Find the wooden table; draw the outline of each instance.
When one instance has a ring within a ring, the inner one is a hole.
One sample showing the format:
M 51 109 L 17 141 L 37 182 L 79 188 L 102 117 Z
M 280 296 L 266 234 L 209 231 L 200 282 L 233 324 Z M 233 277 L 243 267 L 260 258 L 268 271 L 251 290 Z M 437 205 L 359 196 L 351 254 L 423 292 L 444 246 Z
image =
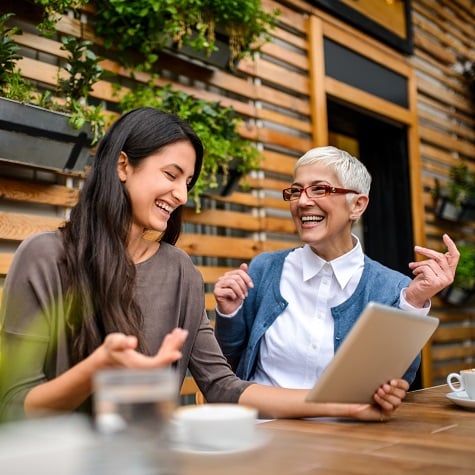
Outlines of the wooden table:
M 445 397 L 449 390 L 445 385 L 410 393 L 392 419 L 385 423 L 364 423 L 346 419 L 276 420 L 259 423 L 258 432 L 263 444 L 255 450 L 225 455 L 182 454 L 165 448 L 161 449 L 153 440 L 104 440 L 92 431 L 89 420 L 69 416 L 64 419 L 31 421 L 0 428 L 0 475 L 23 475 L 27 473 L 38 475 L 319 475 L 422 475 L 458 475 L 475 474 L 475 410 L 460 408 Z
M 384 475 L 399 474 L 456 475 L 475 474 L 475 410 L 458 407 L 445 397 L 450 388 L 445 385 L 409 393 L 405 401 L 391 420 L 385 423 L 365 423 L 339 419 L 287 420 L 274 420 L 260 424 L 257 430 L 270 440 L 257 450 L 241 454 L 213 456 L 197 455 L 180 456 L 178 473 L 185 475 L 274 475 L 338 474 Z

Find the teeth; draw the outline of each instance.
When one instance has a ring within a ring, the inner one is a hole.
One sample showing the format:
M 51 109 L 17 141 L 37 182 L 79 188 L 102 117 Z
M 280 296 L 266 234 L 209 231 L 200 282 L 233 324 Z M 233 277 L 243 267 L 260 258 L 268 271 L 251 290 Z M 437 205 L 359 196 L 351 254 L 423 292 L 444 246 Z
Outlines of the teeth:
M 161 202 L 157 201 L 155 201 L 155 205 L 160 208 L 166 211 L 171 214 L 171 213 L 173 210 L 173 208 Z
M 323 220 L 324 218 L 321 216 L 302 216 L 301 218 L 302 222 L 319 222 Z

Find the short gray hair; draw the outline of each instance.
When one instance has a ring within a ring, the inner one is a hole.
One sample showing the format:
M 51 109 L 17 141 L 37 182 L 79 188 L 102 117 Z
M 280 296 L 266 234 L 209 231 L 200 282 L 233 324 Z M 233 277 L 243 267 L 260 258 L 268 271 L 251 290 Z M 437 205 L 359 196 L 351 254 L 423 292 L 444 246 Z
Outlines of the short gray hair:
M 332 146 L 325 146 L 311 149 L 298 159 L 294 167 L 294 175 L 297 171 L 299 167 L 306 165 L 310 165 L 319 162 L 329 166 L 333 169 L 342 187 L 355 190 L 363 194 L 369 195 L 372 177 L 362 162 L 347 152 Z

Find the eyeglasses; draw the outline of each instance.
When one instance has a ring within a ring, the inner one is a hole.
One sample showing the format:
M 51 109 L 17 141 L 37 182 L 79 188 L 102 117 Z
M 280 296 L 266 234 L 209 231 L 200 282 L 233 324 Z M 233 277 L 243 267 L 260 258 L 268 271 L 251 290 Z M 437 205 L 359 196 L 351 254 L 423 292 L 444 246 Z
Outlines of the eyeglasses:
M 297 187 L 293 187 L 287 188 L 283 190 L 283 197 L 284 201 L 291 201 L 299 199 L 304 191 L 309 199 L 316 199 L 333 194 L 341 194 L 352 193 L 359 194 L 359 192 L 352 190 L 343 188 L 339 188 L 324 184 L 319 184 L 315 185 L 311 185 L 304 188 Z

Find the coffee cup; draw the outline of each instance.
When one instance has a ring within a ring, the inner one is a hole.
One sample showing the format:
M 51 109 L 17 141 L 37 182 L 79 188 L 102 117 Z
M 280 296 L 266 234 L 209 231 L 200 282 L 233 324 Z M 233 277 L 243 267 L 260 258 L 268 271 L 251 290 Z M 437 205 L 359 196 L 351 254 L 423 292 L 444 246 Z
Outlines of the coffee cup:
M 452 391 L 456 392 L 465 391 L 469 399 L 475 400 L 475 368 L 460 371 L 460 373 L 450 373 L 447 377 L 447 383 Z M 459 385 L 454 387 L 453 380 L 458 381 Z
M 236 404 L 218 403 L 210 403 L 196 406 L 182 406 L 175 412 L 172 422 L 174 433 L 174 439 L 179 447 L 199 451 L 218 451 L 235 450 L 252 444 L 255 439 L 256 431 L 257 410 L 252 408 Z

